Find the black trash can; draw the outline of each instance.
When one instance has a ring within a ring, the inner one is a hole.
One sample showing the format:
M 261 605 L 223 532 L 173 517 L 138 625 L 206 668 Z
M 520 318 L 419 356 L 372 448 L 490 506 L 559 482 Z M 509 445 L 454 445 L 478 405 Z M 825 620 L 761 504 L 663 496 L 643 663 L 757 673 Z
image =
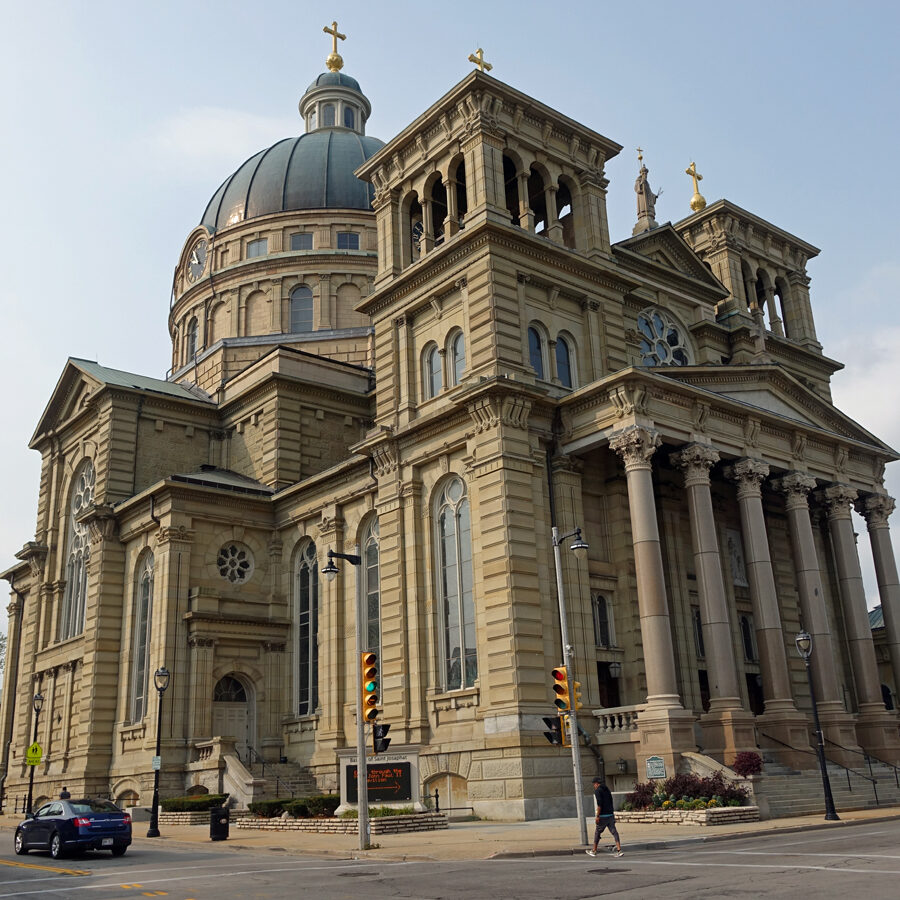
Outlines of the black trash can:
M 225 807 L 215 807 L 210 810 L 210 841 L 216 841 L 228 839 L 229 833 L 229 810 Z

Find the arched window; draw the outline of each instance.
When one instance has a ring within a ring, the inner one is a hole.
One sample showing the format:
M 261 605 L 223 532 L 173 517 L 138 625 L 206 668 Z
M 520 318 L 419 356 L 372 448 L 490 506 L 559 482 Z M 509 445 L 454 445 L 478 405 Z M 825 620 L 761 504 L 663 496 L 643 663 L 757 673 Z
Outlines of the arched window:
M 198 349 L 199 327 L 198 320 L 194 317 L 189 322 L 187 330 L 187 357 L 190 361 L 196 354 Z
M 304 284 L 295 288 L 290 294 L 290 329 L 291 333 L 309 332 L 313 330 L 313 297 L 311 289 Z
M 355 129 L 355 113 L 352 107 L 345 106 L 343 111 L 344 123 L 344 127 L 351 129 Z
M 543 341 L 540 332 L 533 326 L 529 326 L 528 332 L 529 362 L 539 379 L 544 379 Z
M 373 518 L 365 530 L 362 540 L 362 560 L 364 568 L 365 600 L 365 631 L 366 641 L 363 649 L 380 652 L 381 633 L 380 620 L 380 584 L 379 561 L 379 531 L 377 519 Z
M 436 510 L 438 558 L 436 564 L 442 615 L 442 646 L 444 658 L 444 689 L 451 690 L 472 687 L 478 676 L 471 539 L 470 510 L 464 482 L 456 477 L 446 483 L 439 496 Z
M 606 648 L 615 646 L 610 600 L 602 595 L 597 595 L 594 599 L 593 609 L 594 615 L 594 630 L 596 646 Z
M 461 381 L 466 362 L 465 351 L 465 339 L 462 332 L 458 331 L 452 337 L 449 346 L 450 368 L 450 376 L 452 385 L 458 385 Z
M 95 474 L 92 462 L 88 460 L 82 464 L 73 481 L 69 510 L 66 567 L 66 583 L 58 629 L 59 639 L 64 640 L 82 632 L 84 627 L 87 586 L 87 569 L 90 556 L 90 545 L 87 525 L 76 520 L 77 516 L 91 505 L 94 496 Z
M 296 635 L 295 641 L 296 657 L 298 664 L 298 686 L 297 709 L 299 715 L 312 715 L 317 707 L 318 671 L 317 628 L 318 602 L 318 574 L 316 547 L 310 541 L 297 556 L 295 566 L 294 605 L 295 611 L 294 620 Z
M 239 680 L 229 674 L 221 678 L 214 687 L 213 700 L 215 702 L 246 703 L 248 701 L 246 690 Z
M 137 569 L 134 591 L 133 614 L 133 660 L 132 665 L 130 722 L 138 722 L 147 714 L 147 698 L 149 679 L 149 652 L 154 576 L 154 558 L 152 552 L 148 552 L 142 558 Z
M 570 348 L 567 340 L 561 336 L 557 336 L 556 349 L 557 376 L 564 387 L 571 388 L 574 386 L 572 374 L 572 364 Z
M 423 356 L 423 392 L 425 400 L 434 397 L 442 390 L 442 359 L 437 345 L 433 343 L 427 347 Z
M 315 110 L 312 110 L 309 115 L 308 131 L 312 131 L 316 129 L 317 125 L 317 115 Z
M 335 124 L 335 108 L 333 104 L 327 104 L 323 106 L 322 114 L 323 127 L 333 127 Z
M 691 361 L 691 353 L 685 330 L 667 311 L 657 308 L 649 308 L 640 313 L 637 318 L 637 324 L 640 335 L 640 348 L 642 365 L 649 367 L 658 366 L 680 366 L 689 365 Z

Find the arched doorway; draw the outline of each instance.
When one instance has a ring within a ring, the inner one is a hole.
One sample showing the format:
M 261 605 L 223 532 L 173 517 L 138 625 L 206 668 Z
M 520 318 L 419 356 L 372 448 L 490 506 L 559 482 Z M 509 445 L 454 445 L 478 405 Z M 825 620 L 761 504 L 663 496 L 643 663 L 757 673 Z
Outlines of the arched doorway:
M 254 745 L 255 725 L 255 717 L 250 695 L 242 682 L 233 675 L 224 675 L 214 687 L 213 704 L 213 735 L 220 737 L 233 737 L 236 742 L 236 751 L 242 760 L 247 760 L 249 747 Z
M 424 786 L 426 794 L 433 795 L 436 788 L 439 795 L 439 805 L 442 812 L 447 812 L 449 818 L 465 818 L 472 815 L 472 809 L 468 797 L 467 780 L 456 774 L 444 772 L 433 776 L 426 781 Z

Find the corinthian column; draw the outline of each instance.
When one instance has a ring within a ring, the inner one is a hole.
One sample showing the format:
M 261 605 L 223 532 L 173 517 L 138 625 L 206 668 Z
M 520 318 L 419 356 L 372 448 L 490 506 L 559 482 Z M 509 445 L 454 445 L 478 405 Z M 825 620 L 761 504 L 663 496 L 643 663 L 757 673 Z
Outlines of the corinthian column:
M 857 503 L 858 510 L 866 519 L 871 544 L 885 627 L 885 633 L 890 656 L 896 690 L 900 693 L 900 583 L 889 530 L 888 519 L 895 507 L 895 500 L 887 495 L 872 494 Z

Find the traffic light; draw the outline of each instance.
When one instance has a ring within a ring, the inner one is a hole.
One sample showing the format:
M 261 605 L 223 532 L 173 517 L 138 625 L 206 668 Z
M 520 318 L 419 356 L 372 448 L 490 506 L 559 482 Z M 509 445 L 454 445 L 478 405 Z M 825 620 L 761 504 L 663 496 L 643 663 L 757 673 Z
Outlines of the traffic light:
M 375 723 L 373 726 L 373 750 L 375 754 L 386 752 L 392 740 L 386 736 L 391 728 L 391 724 Z
M 568 683 L 567 666 L 559 666 L 551 670 L 552 684 L 552 688 L 554 695 L 554 704 L 560 711 L 567 711 L 571 708 Z
M 378 682 L 377 653 L 370 651 L 366 651 L 360 654 L 360 674 L 361 680 L 362 714 L 365 722 L 374 723 L 378 715 Z
M 563 745 L 564 728 L 561 716 L 545 716 L 543 720 L 548 729 L 544 734 L 545 737 L 551 745 L 559 746 Z
M 577 710 L 582 708 L 581 695 L 581 684 L 576 681 L 573 684 L 573 689 L 574 709 Z

